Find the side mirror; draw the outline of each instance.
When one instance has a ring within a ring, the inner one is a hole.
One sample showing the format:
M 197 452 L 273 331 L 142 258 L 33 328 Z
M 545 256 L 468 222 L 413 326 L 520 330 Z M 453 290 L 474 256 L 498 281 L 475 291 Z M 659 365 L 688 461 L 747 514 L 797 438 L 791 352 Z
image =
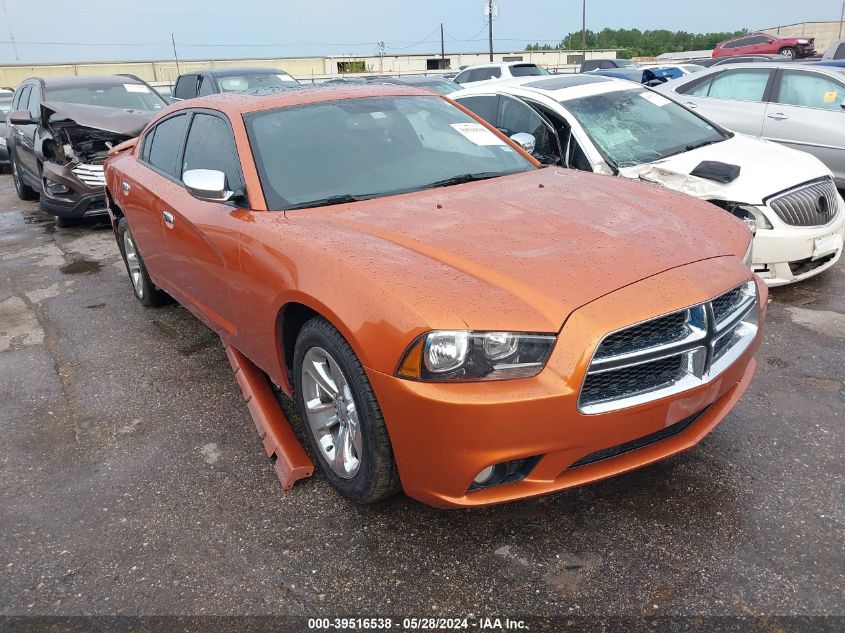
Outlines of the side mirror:
M 510 139 L 512 140 L 522 147 L 526 152 L 530 154 L 534 152 L 536 144 L 536 139 L 532 134 L 521 132 L 510 135 Z
M 182 180 L 188 191 L 191 195 L 199 199 L 214 202 L 227 202 L 235 193 L 226 189 L 226 178 L 224 173 L 216 170 L 200 169 L 195 169 L 184 172 Z
M 37 124 L 38 120 L 34 119 L 28 110 L 18 110 L 13 112 L 9 116 L 9 123 L 17 125 L 22 125 Z

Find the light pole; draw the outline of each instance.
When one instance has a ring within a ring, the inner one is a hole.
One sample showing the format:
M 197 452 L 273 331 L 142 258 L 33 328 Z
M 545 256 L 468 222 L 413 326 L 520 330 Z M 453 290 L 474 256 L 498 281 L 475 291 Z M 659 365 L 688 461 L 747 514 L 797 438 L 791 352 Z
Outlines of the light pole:
M 842 38 L 843 30 L 843 22 L 845 22 L 845 0 L 843 0 L 841 16 L 840 21 L 839 36 L 840 40 Z
M 586 61 L 586 0 L 582 0 L 582 57 L 583 57 L 582 61 Z

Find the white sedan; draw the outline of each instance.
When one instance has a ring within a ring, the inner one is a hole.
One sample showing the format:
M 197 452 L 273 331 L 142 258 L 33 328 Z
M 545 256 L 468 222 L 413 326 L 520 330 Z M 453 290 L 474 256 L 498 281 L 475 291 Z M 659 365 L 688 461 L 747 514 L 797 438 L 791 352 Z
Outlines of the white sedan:
M 753 269 L 772 287 L 809 278 L 835 265 L 842 253 L 845 230 L 845 202 L 837 191 L 829 168 L 807 153 L 725 130 L 667 97 L 631 82 L 588 74 L 547 77 L 535 77 L 483 85 L 452 93 L 450 97 L 508 135 L 531 134 L 534 138 L 533 155 L 544 163 L 652 182 L 712 202 L 746 222 L 754 234 Z

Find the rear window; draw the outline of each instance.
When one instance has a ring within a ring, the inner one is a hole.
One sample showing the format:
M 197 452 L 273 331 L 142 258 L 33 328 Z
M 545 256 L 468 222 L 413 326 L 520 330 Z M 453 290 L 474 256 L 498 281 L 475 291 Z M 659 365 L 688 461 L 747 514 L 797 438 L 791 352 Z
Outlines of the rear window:
M 290 87 L 299 84 L 293 77 L 283 73 L 274 74 L 268 73 L 249 73 L 244 74 L 225 76 L 218 76 L 217 81 L 222 92 L 242 92 L 265 88 L 271 88 Z
M 512 76 L 519 77 L 545 75 L 550 74 L 546 70 L 539 67 L 534 64 L 519 64 L 510 67 Z

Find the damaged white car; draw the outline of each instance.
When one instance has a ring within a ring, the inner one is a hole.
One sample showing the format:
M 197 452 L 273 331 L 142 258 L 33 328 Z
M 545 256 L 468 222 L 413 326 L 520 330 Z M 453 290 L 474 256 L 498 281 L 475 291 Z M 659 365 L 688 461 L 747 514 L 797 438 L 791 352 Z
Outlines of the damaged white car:
M 644 87 L 622 80 L 584 74 L 516 80 L 476 87 L 453 93 L 450 97 L 510 136 L 522 133 L 518 139 L 543 163 L 653 182 L 711 202 L 744 220 L 754 234 L 752 268 L 770 287 L 792 283 L 820 273 L 834 265 L 841 256 L 845 231 L 845 203 L 836 188 L 829 168 L 809 154 L 725 130 L 674 101 Z M 524 134 L 533 135 L 533 146 Z

